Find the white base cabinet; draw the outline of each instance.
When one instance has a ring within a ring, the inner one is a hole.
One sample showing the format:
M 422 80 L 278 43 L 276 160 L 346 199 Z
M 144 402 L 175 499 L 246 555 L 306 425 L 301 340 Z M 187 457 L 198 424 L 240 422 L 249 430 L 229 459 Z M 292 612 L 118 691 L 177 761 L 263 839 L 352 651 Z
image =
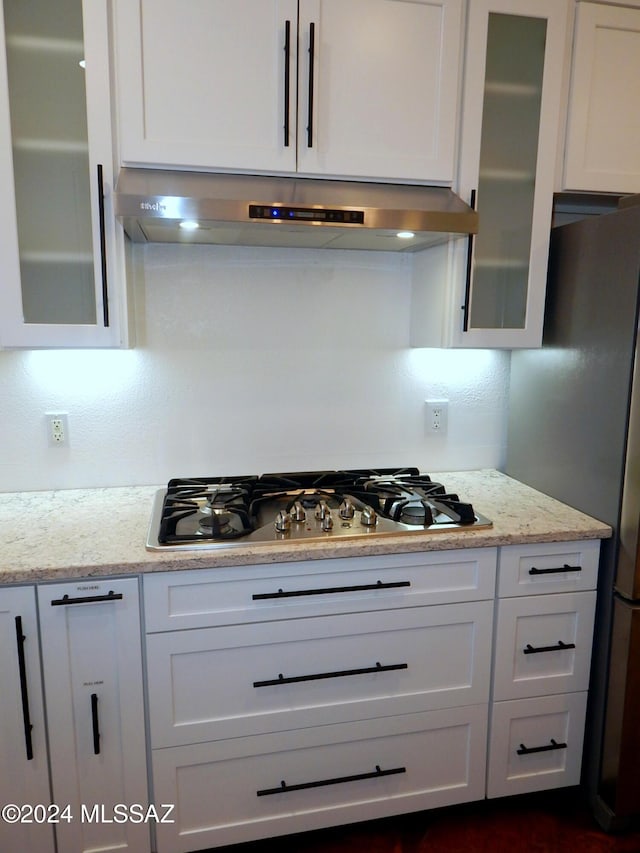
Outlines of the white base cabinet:
M 498 797 L 578 784 L 580 776 L 594 624 L 599 541 L 506 546 L 500 549 L 498 576 L 498 595 L 495 633 L 487 783 L 487 797 Z
M 35 590 L 34 586 L 0 589 L 0 769 L 0 805 L 15 804 L 22 808 L 22 814 L 29 822 L 12 823 L 0 819 L 0 851 L 28 851 L 32 853 L 54 853 L 53 824 L 41 822 L 42 814 L 29 809 L 47 808 L 51 801 L 40 662 Z
M 38 588 L 51 766 L 53 797 L 57 804 L 70 804 L 73 821 L 61 821 L 56 827 L 58 849 L 63 853 L 84 853 L 90 851 L 129 851 L 139 853 L 150 850 L 150 824 L 143 822 L 112 820 L 115 804 L 147 806 L 148 802 L 138 581 L 134 578 L 45 585 Z M 82 820 L 83 815 L 93 815 L 93 819 Z
M 578 784 L 580 777 L 596 594 L 599 540 L 336 559 L 143 574 L 147 667 L 143 673 L 138 578 L 91 580 L 0 590 L 0 761 L 17 772 L 0 774 L 0 796 L 4 803 L 68 806 L 73 819 L 54 825 L 58 853 L 101 851 L 181 853 L 476 800 Z M 54 834 L 50 824 L 0 824 L 1 849 L 54 852 Z M 116 805 L 146 809 L 150 801 L 162 822 L 115 821 Z M 145 675 L 151 731 L 145 732 L 144 695 Z M 147 772 L 154 788 L 148 799 Z
M 494 548 L 318 561 L 211 571 L 163 573 L 144 577 L 154 803 L 176 803 L 176 824 L 157 826 L 158 853 L 177 853 L 478 799 L 484 792 L 496 552 Z

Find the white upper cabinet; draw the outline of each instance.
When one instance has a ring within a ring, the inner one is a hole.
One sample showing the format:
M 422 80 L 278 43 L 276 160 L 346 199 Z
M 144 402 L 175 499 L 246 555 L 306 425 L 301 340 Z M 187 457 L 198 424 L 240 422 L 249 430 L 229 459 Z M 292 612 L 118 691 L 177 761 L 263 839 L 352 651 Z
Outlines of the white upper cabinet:
M 0 346 L 9 347 L 119 346 L 127 343 L 127 322 L 124 292 L 124 236 L 112 217 L 113 158 L 111 126 L 107 6 L 105 0 L 92 0 L 83 6 L 81 0 L 34 0 L 28 4 L 7 0 L 0 2 L 0 43 L 5 49 L 0 56 L 0 180 L 3 190 L 0 199 L 0 253 L 2 257 L 2 286 L 0 290 Z
M 639 193 L 640 187 L 640 3 L 633 8 L 598 3 L 582 2 L 577 4 L 563 183 L 565 189 L 622 193 Z
M 463 0 L 234 0 L 189 0 L 115 0 L 117 88 L 122 163 L 130 165 L 354 177 L 450 183 L 454 176 Z
M 479 232 L 475 238 L 452 240 L 448 246 L 417 260 L 412 323 L 413 345 L 517 348 L 541 345 L 548 250 L 564 62 L 569 12 L 567 0 L 472 0 L 468 12 L 458 193 L 479 211 Z M 448 283 L 443 295 L 433 283 L 439 279 Z M 433 316 L 446 318 L 440 329 Z M 440 276 L 434 275 L 434 265 L 439 266 Z

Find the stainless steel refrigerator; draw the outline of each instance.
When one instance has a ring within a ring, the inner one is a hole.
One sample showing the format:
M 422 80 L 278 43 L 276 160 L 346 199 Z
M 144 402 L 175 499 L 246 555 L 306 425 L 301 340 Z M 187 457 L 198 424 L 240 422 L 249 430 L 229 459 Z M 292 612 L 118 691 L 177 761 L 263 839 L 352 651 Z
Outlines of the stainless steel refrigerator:
M 582 777 L 598 822 L 607 830 L 623 829 L 640 818 L 640 356 L 638 352 L 638 311 L 640 291 L 640 208 L 637 196 L 620 210 L 553 228 L 552 233 L 543 348 L 512 353 L 508 443 L 506 473 L 612 526 L 614 538 L 602 542 L 595 635 Z

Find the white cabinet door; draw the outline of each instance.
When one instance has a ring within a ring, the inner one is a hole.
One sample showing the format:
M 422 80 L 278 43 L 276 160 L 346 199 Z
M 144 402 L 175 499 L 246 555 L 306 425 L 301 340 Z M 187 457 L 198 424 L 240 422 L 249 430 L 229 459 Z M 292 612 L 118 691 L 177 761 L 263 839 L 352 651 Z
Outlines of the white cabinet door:
M 479 232 L 474 238 L 452 240 L 447 247 L 424 251 L 416 263 L 412 325 L 413 346 L 528 347 L 541 345 L 557 142 L 561 102 L 561 86 L 569 12 L 568 0 L 476 0 L 469 4 L 458 193 L 479 211 Z M 444 326 L 433 325 L 434 311 L 444 313 Z
M 486 705 L 480 705 L 368 720 L 158 750 L 153 753 L 154 791 L 159 811 L 162 803 L 175 804 L 175 823 L 158 825 L 157 853 L 179 853 L 352 822 L 476 800 L 484 795 L 487 719 Z
M 124 164 L 261 172 L 279 172 L 451 182 L 453 176 L 461 42 L 462 0 L 300 0 L 239 0 L 232 4 L 222 0 L 118 0 L 115 5 L 117 79 L 121 156 Z
M 588 689 L 596 598 L 595 591 L 504 599 L 499 602 L 496 628 L 493 699 L 500 700 L 581 691 Z
M 99 347 L 127 345 L 128 324 L 124 268 L 124 236 L 112 213 L 113 161 L 111 125 L 107 4 L 102 0 L 85 1 L 83 17 L 79 4 L 52 5 L 45 0 L 30 4 L 0 3 L 0 181 L 4 190 L 0 199 L 0 250 L 3 260 L 0 294 L 0 345 L 7 347 Z
M 452 182 L 454 174 L 462 20 L 462 3 L 455 0 L 336 0 L 304 0 L 300 4 L 300 55 L 299 66 L 298 171 L 304 173 L 415 180 Z M 309 46 L 313 31 L 314 61 L 310 66 Z
M 640 188 L 640 9 L 583 2 L 577 5 L 564 167 L 564 189 L 626 193 L 639 193 Z
M 491 798 L 577 785 L 580 779 L 587 697 L 586 692 L 555 695 L 494 703 L 491 717 L 489 759 L 487 778 L 487 797 Z
M 33 587 L 5 588 L 0 591 L 0 745 L 0 805 L 13 804 L 20 807 L 38 807 L 46 809 L 51 802 L 42 692 L 35 591 Z M 53 824 L 34 821 L 34 814 L 24 810 L 22 815 L 32 822 L 9 823 L 6 819 L 0 820 L 0 851 L 28 851 L 32 853 L 54 853 Z
M 203 168 L 294 171 L 296 155 L 296 122 L 297 0 L 191 0 L 187 5 L 181 0 L 117 0 L 115 7 L 115 41 L 121 158 L 125 164 L 164 165 Z
M 493 602 L 487 601 L 439 606 L 331 616 L 249 625 L 152 634 L 146 637 L 152 747 L 156 748 L 291 729 L 488 702 Z
M 115 804 L 146 806 L 148 800 L 142 682 L 141 647 L 138 583 L 136 579 L 118 579 L 47 585 L 38 588 L 53 793 L 56 803 L 70 803 L 75 820 L 57 825 L 58 849 L 78 853 L 91 850 L 144 852 L 150 850 L 149 823 L 113 821 Z
M 465 548 L 459 550 L 410 553 L 249 566 L 238 568 L 152 573 L 143 575 L 146 629 L 148 633 L 309 617 L 333 614 L 411 608 L 427 605 L 494 599 L 497 552 L 496 548 Z
M 573 592 L 596 589 L 597 583 L 600 548 L 600 540 L 584 540 L 578 541 L 539 543 L 506 546 L 500 547 L 499 560 L 498 593 L 500 597 L 528 596 L 552 593 Z

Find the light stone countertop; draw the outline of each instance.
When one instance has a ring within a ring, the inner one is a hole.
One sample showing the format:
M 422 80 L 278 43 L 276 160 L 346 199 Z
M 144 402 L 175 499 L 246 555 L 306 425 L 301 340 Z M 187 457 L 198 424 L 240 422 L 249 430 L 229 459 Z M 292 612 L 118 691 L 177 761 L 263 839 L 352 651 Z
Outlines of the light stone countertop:
M 260 547 L 236 544 L 231 549 L 155 552 L 146 551 L 145 545 L 154 496 L 159 486 L 126 487 L 15 493 L 0 493 L 0 584 L 18 583 L 137 573 L 369 555 L 610 537 L 612 532 L 609 526 L 552 499 L 494 470 L 462 472 L 435 472 L 431 476 L 474 505 L 475 511 L 494 521 L 491 529 L 390 536 L 368 540 L 342 540 L 317 543 L 276 543 Z

